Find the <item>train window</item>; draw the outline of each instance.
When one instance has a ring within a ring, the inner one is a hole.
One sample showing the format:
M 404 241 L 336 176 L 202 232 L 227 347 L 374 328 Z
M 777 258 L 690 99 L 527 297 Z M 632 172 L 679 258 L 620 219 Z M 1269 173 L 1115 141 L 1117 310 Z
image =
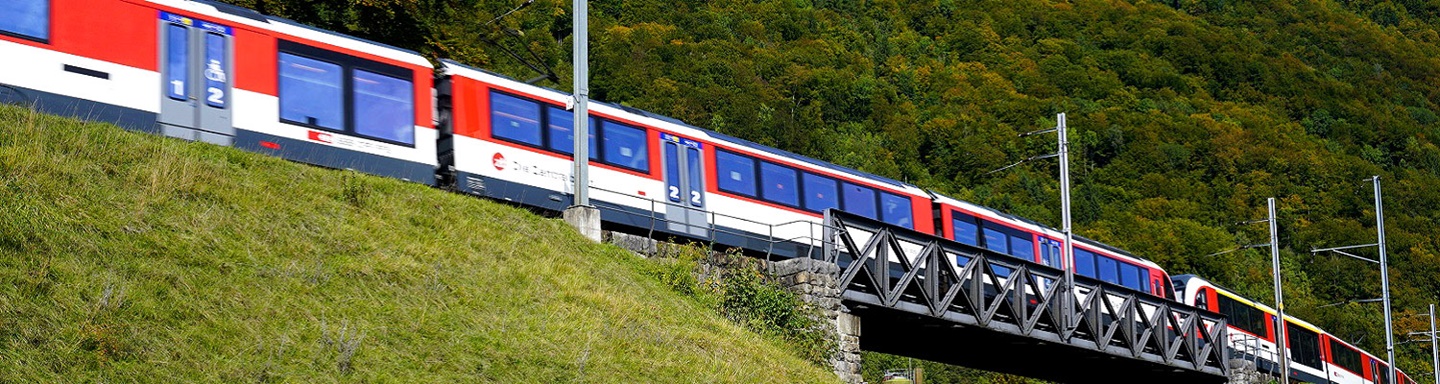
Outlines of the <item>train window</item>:
M 573 120 L 573 112 L 554 106 L 547 108 L 548 149 L 565 154 L 573 154 L 574 149 Z M 589 141 L 588 157 L 593 160 L 598 158 L 599 154 L 595 151 L 595 133 L 598 121 L 592 117 L 587 126 Z
M 1146 291 L 1144 290 L 1146 280 L 1141 275 L 1141 268 L 1132 264 L 1122 262 L 1118 262 L 1120 270 L 1119 276 L 1121 285 L 1141 291 Z
M 1114 284 L 1119 284 L 1120 282 L 1117 275 L 1117 261 L 1107 256 L 1097 256 L 1096 258 L 1097 274 L 1098 272 L 1097 278 L 1103 281 Z
M 536 146 L 541 146 L 541 133 L 539 121 L 540 115 L 540 109 L 538 103 L 492 91 L 491 96 L 491 124 L 493 136 Z
M 974 246 L 978 246 L 978 227 L 975 221 L 974 217 L 956 212 L 952 212 L 952 238 L 958 242 Z
M 1197 290 L 1196 297 L 1194 304 L 1196 307 L 1205 309 L 1209 310 L 1210 308 L 1208 305 L 1208 289 L 1202 288 Z
M 890 224 L 913 229 L 913 214 L 911 200 L 907 197 L 889 193 L 881 192 L 880 204 L 882 208 L 881 213 L 881 220 Z
M 805 197 L 804 202 L 805 208 L 817 212 L 823 212 L 826 208 L 839 208 L 838 183 L 836 180 L 806 172 L 802 174 L 802 180 L 804 185 Z
M 1009 240 L 1010 255 L 1027 260 L 1034 260 L 1034 242 L 1027 236 L 1011 236 Z
M 987 221 L 983 229 L 983 235 L 985 239 L 985 247 L 990 250 L 1005 254 L 1009 254 L 1008 237 L 1002 232 L 992 227 Z
M 870 188 L 848 183 L 843 183 L 842 193 L 843 205 L 843 209 L 848 212 L 872 219 L 878 219 L 877 213 L 876 196 L 876 192 Z
M 189 96 L 189 86 L 188 82 L 189 74 L 189 38 L 190 32 L 188 28 L 181 25 L 167 23 L 166 34 L 166 78 L 168 86 L 167 92 L 169 97 L 176 100 L 185 101 Z
M 762 197 L 773 202 L 791 206 L 798 206 L 797 170 L 767 162 L 761 162 L 761 171 Z
M 603 126 L 600 132 L 603 149 L 602 161 L 611 164 L 644 172 L 648 172 L 647 144 L 645 130 L 627 125 L 606 120 L 602 122 Z
M 414 147 L 415 143 L 414 132 L 416 115 L 413 85 L 414 70 L 360 58 L 280 39 L 277 43 L 279 64 L 279 90 L 280 122 L 352 134 L 358 137 Z M 219 49 L 225 46 L 216 34 L 215 39 L 207 42 L 208 48 Z M 206 100 L 213 106 L 224 106 L 215 100 Z M 213 57 L 222 52 L 214 51 L 206 55 Z
M 1269 316 L 1257 308 L 1248 305 L 1224 295 L 1217 295 L 1217 301 L 1220 313 L 1226 315 L 1229 320 L 1230 325 L 1244 331 L 1263 338 L 1270 339 L 1266 330 L 1266 326 Z
M 718 188 L 724 191 L 746 196 L 756 197 L 755 170 L 756 166 L 753 158 L 721 150 L 716 150 L 717 175 Z
M 1074 256 L 1074 263 L 1075 273 L 1084 276 L 1093 278 L 1096 277 L 1095 270 L 1095 259 L 1096 255 L 1092 252 L 1080 249 L 1078 247 L 1073 250 Z
M 344 130 L 344 112 L 342 86 L 342 67 L 336 64 L 283 52 L 279 54 L 280 65 L 279 94 L 280 116 L 282 120 L 302 125 L 340 130 Z
M 49 39 L 50 0 L 9 0 L 0 3 L 0 15 L 7 15 L 0 19 L 0 32 L 13 35 L 45 41 Z
M 548 139 L 547 147 L 551 150 L 567 154 L 573 154 L 574 144 L 573 126 L 574 122 L 573 116 L 573 112 L 556 107 L 551 106 L 546 109 L 547 127 L 546 126 Z M 590 137 L 594 138 L 594 119 L 587 127 Z M 595 156 L 592 145 L 589 152 L 591 156 Z
M 409 81 L 383 75 L 360 69 L 355 69 L 353 77 L 353 98 L 355 115 L 355 132 L 359 135 L 410 145 L 414 144 L 415 137 L 413 84 Z
M 1321 361 L 1319 339 L 1319 335 L 1315 332 L 1287 321 L 1286 325 L 1287 339 L 1293 361 L 1309 367 L 1318 369 L 1322 368 Z
M 1329 341 L 1330 354 L 1334 364 L 1348 370 L 1353 373 L 1358 374 L 1362 371 L 1361 356 L 1358 351 L 1341 342 L 1336 339 L 1330 338 Z

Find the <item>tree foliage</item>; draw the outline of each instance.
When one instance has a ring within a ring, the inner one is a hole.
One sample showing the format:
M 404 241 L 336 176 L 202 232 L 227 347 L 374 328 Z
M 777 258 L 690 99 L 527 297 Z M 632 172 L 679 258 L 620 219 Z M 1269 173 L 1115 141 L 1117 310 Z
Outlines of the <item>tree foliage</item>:
M 1440 238 L 1434 237 L 1440 220 L 1440 114 L 1440 6 L 1415 0 L 1228 1 L 1215 0 L 1114 1 L 986 0 L 874 0 L 690 1 L 618 0 L 591 3 L 592 96 L 672 116 L 693 124 L 817 158 L 912 182 L 951 195 L 1056 225 L 1059 215 L 1055 164 L 1039 163 L 991 175 L 990 170 L 1054 148 L 1049 138 L 1018 139 L 1016 134 L 1053 126 L 1055 113 L 1066 112 L 1072 130 L 1077 228 L 1080 233 L 1155 260 L 1174 273 L 1197 273 L 1255 298 L 1269 297 L 1267 260 L 1255 249 L 1212 258 L 1201 255 L 1267 240 L 1262 227 L 1234 223 L 1263 217 L 1266 197 L 1279 198 L 1288 309 L 1372 351 L 1384 352 L 1379 306 L 1322 304 L 1379 296 L 1378 269 L 1349 259 L 1309 255 L 1313 247 L 1374 243 L 1374 213 L 1367 176 L 1380 175 L 1385 184 L 1387 234 L 1400 333 L 1417 330 L 1413 317 L 1440 293 Z M 558 77 L 540 84 L 564 90 L 569 87 L 569 3 L 543 0 L 496 20 L 521 1 L 481 2 L 470 0 L 231 0 L 240 5 L 527 79 L 553 71 Z M 1401 368 L 1420 373 L 1430 368 L 1421 344 L 1401 347 Z

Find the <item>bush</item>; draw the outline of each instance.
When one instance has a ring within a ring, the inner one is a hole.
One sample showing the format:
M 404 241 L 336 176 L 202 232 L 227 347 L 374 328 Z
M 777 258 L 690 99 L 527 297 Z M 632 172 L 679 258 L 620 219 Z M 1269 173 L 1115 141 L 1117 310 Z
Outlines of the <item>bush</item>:
M 762 261 L 744 256 L 734 249 L 723 253 L 711 251 L 702 245 L 692 244 L 684 246 L 662 246 L 649 265 L 648 274 L 675 291 L 693 298 L 739 325 L 785 345 L 798 356 L 823 366 L 837 348 L 825 321 L 821 320 L 819 309 L 801 300 L 764 271 Z

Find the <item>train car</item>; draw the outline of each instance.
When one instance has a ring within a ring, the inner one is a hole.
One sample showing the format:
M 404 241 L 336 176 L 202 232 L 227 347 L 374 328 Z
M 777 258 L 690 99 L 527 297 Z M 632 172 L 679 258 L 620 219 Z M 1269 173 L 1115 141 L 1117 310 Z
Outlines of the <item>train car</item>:
M 1063 232 L 1029 220 L 932 192 L 936 197 L 934 201 L 937 219 L 937 236 L 1057 268 L 1064 268 L 1062 253 Z M 1075 236 L 1075 273 L 1164 298 L 1172 298 L 1173 292 L 1169 275 L 1158 264 L 1095 241 Z
M 1248 299 L 1193 275 L 1174 276 L 1177 299 L 1183 303 L 1227 315 L 1230 333 L 1228 342 L 1233 358 L 1253 361 L 1259 370 L 1275 374 L 1280 371 L 1278 356 L 1288 356 L 1290 369 L 1289 376 L 1290 380 L 1311 383 L 1362 384 L 1387 384 L 1388 366 L 1383 360 L 1359 349 L 1312 324 L 1290 316 L 1285 317 L 1287 351 L 1283 354 L 1277 352 L 1275 321 L 1276 313 L 1273 308 Z M 1397 382 L 1408 383 L 1414 382 L 1401 372 Z
M 823 212 L 831 207 L 927 233 L 933 232 L 929 194 L 916 186 L 818 161 L 699 128 L 666 117 L 625 106 L 595 102 L 589 108 L 590 197 L 601 213 L 603 223 L 615 229 L 649 231 L 791 257 L 818 250 Z M 570 94 L 525 83 L 448 60 L 440 87 L 442 117 L 453 126 L 453 134 L 442 135 L 442 166 L 454 172 L 455 187 L 462 192 L 498 198 L 557 211 L 571 205 L 574 140 Z
M 290 159 L 335 168 L 350 168 L 370 173 L 426 183 L 434 183 L 436 130 L 432 120 L 432 65 L 416 53 L 317 29 L 218 2 L 173 0 L 9 0 L 0 6 L 0 102 L 30 104 L 46 112 L 114 123 L 132 129 L 263 152 Z
M 1351 344 L 1337 338 L 1330 334 L 1326 334 L 1324 344 L 1325 352 L 1327 358 L 1325 362 L 1331 374 L 1330 378 L 1331 382 L 1339 384 L 1359 384 L 1364 383 L 1389 384 L 1390 366 L 1381 358 L 1355 347 Z M 1403 371 L 1397 369 L 1396 383 L 1415 383 Z

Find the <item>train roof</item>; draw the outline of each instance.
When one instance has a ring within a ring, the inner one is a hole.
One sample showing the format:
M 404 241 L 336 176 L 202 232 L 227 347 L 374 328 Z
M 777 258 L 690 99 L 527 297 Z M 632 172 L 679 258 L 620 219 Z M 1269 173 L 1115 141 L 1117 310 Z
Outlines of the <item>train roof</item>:
M 602 101 L 593 100 L 589 102 L 606 106 L 644 117 L 650 118 L 701 132 L 713 138 L 744 146 L 748 148 L 774 156 L 807 163 L 822 168 L 845 173 L 888 184 L 898 188 L 911 188 L 923 191 L 923 189 L 915 185 L 897 180 L 793 153 L 693 125 L 678 119 L 638 108 Z M 441 59 L 442 63 L 447 66 L 451 65 L 520 83 L 524 82 L 509 76 L 484 69 L 478 68 L 448 59 Z M 524 83 L 533 87 L 563 95 L 569 94 L 553 88 Z
M 220 18 L 215 22 L 226 21 L 264 30 L 293 35 L 298 38 L 307 39 L 392 59 L 414 65 L 433 68 L 432 64 L 417 52 L 333 31 L 322 29 L 277 16 L 265 15 L 250 9 L 212 0 L 144 0 L 153 3 L 173 7 L 208 16 Z M 377 49 L 389 52 L 376 52 Z M 286 32 L 285 28 L 294 28 Z M 406 55 L 401 58 L 396 55 Z
M 217 1 L 209 0 L 190 0 L 193 2 L 204 4 L 214 7 L 219 12 L 264 23 L 268 21 L 268 17 L 255 10 Z
M 1213 282 L 1193 274 L 1186 274 L 1182 275 L 1173 276 L 1171 280 L 1198 280 L 1217 289 L 1217 293 L 1222 293 L 1235 299 L 1241 300 L 1247 304 L 1255 307 L 1270 315 L 1274 316 L 1277 312 L 1274 308 L 1252 299 L 1247 298 L 1232 290 Z M 1330 334 L 1330 333 L 1315 325 L 1304 320 L 1287 314 L 1284 319 L 1318 333 Z
M 266 16 L 270 21 L 293 26 L 324 34 L 340 37 L 403 53 L 412 55 L 418 58 L 424 59 L 419 52 L 382 43 L 342 33 L 322 29 L 277 16 Z M 426 59 L 423 66 L 433 67 Z

